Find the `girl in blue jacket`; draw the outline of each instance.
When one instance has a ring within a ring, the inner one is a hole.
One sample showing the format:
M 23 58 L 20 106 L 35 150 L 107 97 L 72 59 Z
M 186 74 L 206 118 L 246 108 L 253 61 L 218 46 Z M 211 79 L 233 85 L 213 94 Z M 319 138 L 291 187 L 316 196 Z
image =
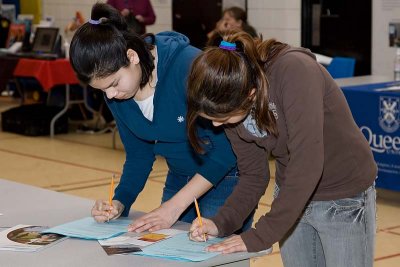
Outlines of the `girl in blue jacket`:
M 126 158 L 120 182 L 115 191 L 112 206 L 106 200 L 97 200 L 92 210 L 92 215 L 99 223 L 122 216 L 127 216 L 132 204 L 143 189 L 153 165 L 156 155 L 162 156 L 166 159 L 169 169 L 163 193 L 161 206 L 138 219 L 130 226 L 129 231 L 156 230 L 169 227 L 178 220 L 191 222 L 196 216 L 192 203 L 194 198 L 199 198 L 202 215 L 206 217 L 213 216 L 231 193 L 238 180 L 236 169 L 236 160 L 230 145 L 223 131 L 213 129 L 207 121 L 198 121 L 198 135 L 202 139 L 206 153 L 201 156 L 193 151 L 187 137 L 186 122 L 187 105 L 186 100 L 186 82 L 190 66 L 199 50 L 189 45 L 188 37 L 175 32 L 166 32 L 155 35 L 146 35 L 141 37 L 128 31 L 125 22 L 117 10 L 108 5 L 98 3 L 93 6 L 90 21 L 79 28 L 73 38 L 70 50 L 71 64 L 80 80 L 105 93 L 107 103 L 114 116 L 126 153 Z

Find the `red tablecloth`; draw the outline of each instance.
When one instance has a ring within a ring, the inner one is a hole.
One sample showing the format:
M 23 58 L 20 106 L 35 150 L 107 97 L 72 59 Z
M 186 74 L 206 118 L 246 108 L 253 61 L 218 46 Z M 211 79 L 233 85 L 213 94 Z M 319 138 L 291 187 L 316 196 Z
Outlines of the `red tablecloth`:
M 45 91 L 49 91 L 52 87 L 56 85 L 69 84 L 78 84 L 79 82 L 70 64 L 69 60 L 64 59 L 50 60 L 45 60 L 29 59 L 21 58 L 18 63 L 15 69 L 13 74 L 17 77 L 32 77 L 36 78 L 41 85 Z

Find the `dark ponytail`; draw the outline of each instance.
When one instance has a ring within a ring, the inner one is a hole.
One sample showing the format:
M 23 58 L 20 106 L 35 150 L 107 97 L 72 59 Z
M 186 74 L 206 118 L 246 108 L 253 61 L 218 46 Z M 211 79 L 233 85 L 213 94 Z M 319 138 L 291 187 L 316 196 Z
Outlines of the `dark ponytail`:
M 123 16 L 121 16 L 119 11 L 106 4 L 96 3 L 92 8 L 91 15 L 91 19 L 96 21 L 97 19 L 100 23 L 100 25 L 112 25 L 117 29 L 120 31 L 127 31 L 128 27 L 126 22 Z
M 142 71 L 142 75 L 140 87 L 143 87 L 149 81 L 154 65 L 154 60 L 150 51 L 154 46 L 154 35 L 150 34 L 142 37 L 129 30 L 125 20 L 118 10 L 107 4 L 101 3 L 97 3 L 92 7 L 91 20 L 80 27 L 75 33 L 70 46 L 70 62 L 77 75 L 78 79 L 85 83 L 90 83 L 93 78 L 104 78 L 116 72 L 121 68 L 129 66 L 130 62 L 127 56 L 127 50 L 132 49 L 138 54 Z M 151 43 L 146 43 L 143 39 L 150 35 Z

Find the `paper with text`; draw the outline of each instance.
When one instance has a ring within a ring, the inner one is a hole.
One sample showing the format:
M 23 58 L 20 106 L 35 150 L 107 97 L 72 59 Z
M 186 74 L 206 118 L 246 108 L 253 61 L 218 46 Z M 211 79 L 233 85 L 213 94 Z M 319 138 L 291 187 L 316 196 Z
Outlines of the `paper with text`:
M 223 241 L 223 239 L 219 238 L 210 239 L 205 242 L 197 242 L 189 240 L 187 233 L 179 234 L 167 239 L 147 247 L 142 248 L 142 252 L 137 252 L 133 254 L 137 255 L 148 256 L 152 257 L 165 258 L 174 260 L 185 261 L 194 261 L 194 262 L 207 260 L 220 254 L 219 252 L 209 252 L 205 251 L 206 247 L 219 242 Z
M 127 232 L 128 226 L 132 221 L 128 219 L 122 219 L 112 220 L 108 222 L 103 223 L 99 223 L 95 221 L 92 217 L 87 217 L 82 219 L 56 226 L 47 230 L 43 231 L 43 233 L 55 233 L 67 236 L 76 238 L 98 240 L 105 239 L 117 236 Z
M 129 254 L 133 252 L 141 252 L 143 247 L 151 245 L 171 237 L 175 235 L 183 233 L 187 233 L 187 231 L 180 230 L 174 229 L 163 229 L 151 233 L 147 231 L 142 233 L 130 232 L 124 234 L 119 236 L 108 239 L 98 241 L 102 247 L 108 255 L 125 254 Z

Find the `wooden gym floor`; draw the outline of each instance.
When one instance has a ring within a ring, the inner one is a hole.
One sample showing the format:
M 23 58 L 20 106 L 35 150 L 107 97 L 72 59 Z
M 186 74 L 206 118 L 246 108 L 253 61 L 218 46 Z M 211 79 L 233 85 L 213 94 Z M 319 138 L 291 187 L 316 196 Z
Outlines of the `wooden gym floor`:
M 111 133 L 97 134 L 80 134 L 73 131 L 67 134 L 56 135 L 54 139 L 47 137 L 29 137 L 0 131 L 0 162 L 1 178 L 32 185 L 64 193 L 95 200 L 107 198 L 109 181 L 112 173 L 120 175 L 125 156 L 121 143 L 117 135 L 117 149 L 112 149 L 112 138 Z M 378 223 L 375 260 L 374 266 L 381 267 L 393 267 L 400 266 L 400 192 L 396 192 L 384 190 L 378 190 L 377 208 L 378 214 Z M 159 206 L 167 168 L 164 160 L 160 158 L 155 163 L 153 170 L 144 190 L 140 195 L 133 208 L 137 210 L 149 211 Z M 251 260 L 251 267 L 271 266 L 276 267 L 283 266 L 280 258 L 279 249 L 275 244 L 273 254 Z M 256 219 L 269 210 L 272 199 L 272 192 L 273 184 L 270 184 L 265 195 L 260 201 L 258 210 L 256 214 Z M 18 103 L 8 98 L 0 97 L 0 112 Z M 269 164 L 273 167 L 273 162 Z

